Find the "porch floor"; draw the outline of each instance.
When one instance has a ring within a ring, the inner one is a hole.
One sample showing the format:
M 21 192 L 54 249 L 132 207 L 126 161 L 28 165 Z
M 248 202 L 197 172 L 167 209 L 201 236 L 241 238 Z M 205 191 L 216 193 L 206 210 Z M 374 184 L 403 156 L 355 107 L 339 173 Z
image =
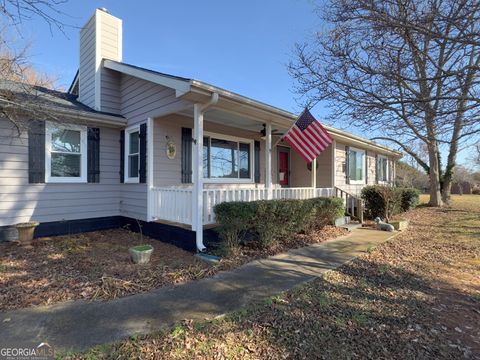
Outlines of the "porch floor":
M 199 320 L 214 317 L 234 310 L 252 301 L 256 301 L 290 289 L 301 283 L 310 281 L 366 252 L 372 246 L 378 245 L 397 235 L 392 233 L 366 229 L 356 229 L 346 235 L 323 243 L 294 250 L 265 259 L 254 261 L 232 271 L 220 273 L 214 277 L 188 283 L 171 288 L 162 288 L 149 292 L 106 302 L 90 302 L 78 301 L 61 304 L 14 311 L 0 314 L 0 337 L 5 344 L 37 345 L 41 342 L 49 342 L 57 351 L 80 350 L 99 344 L 114 342 L 133 335 L 149 333 L 185 319 Z

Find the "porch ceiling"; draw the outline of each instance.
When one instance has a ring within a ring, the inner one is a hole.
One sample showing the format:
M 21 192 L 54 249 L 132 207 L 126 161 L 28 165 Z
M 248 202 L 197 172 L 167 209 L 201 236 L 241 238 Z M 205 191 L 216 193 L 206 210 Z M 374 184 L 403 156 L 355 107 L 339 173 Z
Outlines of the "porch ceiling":
M 263 128 L 264 120 L 258 119 L 253 119 L 249 117 L 243 115 L 217 108 L 213 108 L 207 110 L 204 115 L 204 120 L 209 122 L 221 124 L 227 126 L 256 132 L 260 132 Z M 180 112 L 179 114 L 189 117 L 193 118 L 193 108 L 191 108 Z M 273 129 L 284 130 L 281 126 L 273 125 Z

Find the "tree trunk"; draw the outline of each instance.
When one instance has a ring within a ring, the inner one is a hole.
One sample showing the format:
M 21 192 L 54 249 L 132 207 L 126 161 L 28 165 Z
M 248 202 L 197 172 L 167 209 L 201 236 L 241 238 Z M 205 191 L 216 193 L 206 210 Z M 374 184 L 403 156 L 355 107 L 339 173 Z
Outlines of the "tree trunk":
M 439 207 L 443 206 L 443 202 L 441 196 L 440 174 L 439 163 L 437 154 L 438 152 L 438 148 L 437 144 L 430 144 L 428 147 L 429 152 L 430 172 L 429 170 L 430 188 L 430 199 L 429 204 L 430 206 Z

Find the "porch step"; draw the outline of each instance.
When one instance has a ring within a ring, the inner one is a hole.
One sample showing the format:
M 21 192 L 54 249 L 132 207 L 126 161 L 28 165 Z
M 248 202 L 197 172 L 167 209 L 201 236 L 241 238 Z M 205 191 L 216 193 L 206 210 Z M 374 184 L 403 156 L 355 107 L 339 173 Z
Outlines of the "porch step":
M 350 232 L 355 229 L 363 227 L 361 223 L 352 223 L 354 222 L 350 223 L 339 226 L 338 227 L 346 229 Z
M 335 221 L 335 226 L 339 227 L 350 223 L 351 221 L 351 217 L 349 216 L 342 216 L 344 217 L 337 218 Z
M 349 231 L 351 231 L 354 229 L 362 227 L 362 224 L 358 222 L 352 222 L 352 220 L 350 216 L 345 216 L 343 217 L 337 218 L 335 221 L 335 226 L 338 227 L 346 229 Z

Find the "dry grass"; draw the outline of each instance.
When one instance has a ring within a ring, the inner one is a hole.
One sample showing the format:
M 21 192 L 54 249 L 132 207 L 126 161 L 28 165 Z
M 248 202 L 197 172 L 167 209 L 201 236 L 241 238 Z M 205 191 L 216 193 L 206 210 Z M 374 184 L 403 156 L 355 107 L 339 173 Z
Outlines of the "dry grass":
M 127 359 L 139 358 L 144 359 L 311 359 L 315 358 L 332 359 L 441 359 L 480 358 L 480 233 L 480 196 L 453 197 L 453 207 L 440 209 L 421 207 L 402 216 L 410 220 L 410 228 L 389 242 L 324 277 L 290 292 L 272 298 L 219 320 L 197 323 L 185 322 L 168 331 L 125 341 L 111 346 L 96 348 L 85 354 L 70 355 L 70 358 Z

